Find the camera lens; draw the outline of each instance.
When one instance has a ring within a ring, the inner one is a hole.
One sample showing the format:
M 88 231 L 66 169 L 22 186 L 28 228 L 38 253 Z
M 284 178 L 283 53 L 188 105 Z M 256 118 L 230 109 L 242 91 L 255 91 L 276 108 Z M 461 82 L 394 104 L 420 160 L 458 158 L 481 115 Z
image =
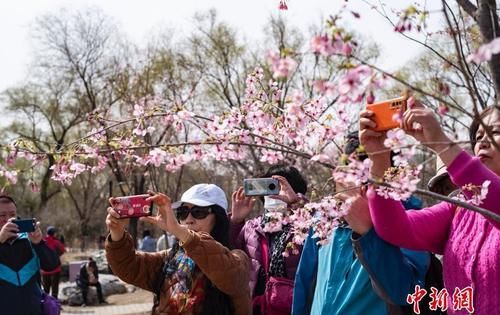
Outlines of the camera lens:
M 271 190 L 275 190 L 276 189 L 276 185 L 274 183 L 270 183 L 272 184 L 269 184 L 268 188 Z

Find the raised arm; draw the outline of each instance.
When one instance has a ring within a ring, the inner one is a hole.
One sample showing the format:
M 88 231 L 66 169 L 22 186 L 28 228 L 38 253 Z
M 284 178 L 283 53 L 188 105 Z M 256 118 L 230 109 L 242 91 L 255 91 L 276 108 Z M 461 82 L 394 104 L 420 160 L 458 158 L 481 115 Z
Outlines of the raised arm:
M 459 187 L 470 184 L 480 187 L 486 181 L 490 181 L 490 183 L 486 197 L 480 205 L 481 207 L 496 213 L 500 215 L 500 177 L 493 172 L 488 168 L 476 157 L 472 157 L 469 153 L 462 151 L 448 167 L 448 172 L 450 175 L 453 182 Z M 488 218 L 488 220 L 498 228 L 500 228 L 500 223 L 492 219 Z M 471 198 L 473 194 L 469 191 L 463 191 L 467 198 Z
M 383 239 L 396 246 L 416 250 L 430 251 L 435 253 L 442 254 L 448 235 L 449 230 L 455 211 L 456 207 L 448 203 L 443 202 L 431 207 L 420 210 L 412 210 L 406 211 L 401 202 L 379 196 L 370 188 L 368 195 L 369 204 L 371 216 L 377 234 Z
M 156 282 L 161 272 L 162 266 L 166 255 L 166 251 L 154 253 L 148 253 L 135 251 L 133 240 L 129 233 L 125 232 L 124 236 L 118 241 L 112 240 L 110 234 L 107 238 L 105 247 L 107 260 L 114 274 L 124 281 L 154 293 Z
M 106 240 L 105 249 L 108 262 L 114 274 L 124 281 L 140 287 L 146 290 L 154 292 L 156 286 L 156 282 L 160 274 L 163 263 L 166 255 L 166 251 L 154 253 L 136 252 L 133 240 L 129 233 L 124 230 L 129 221 L 121 218 L 112 208 L 108 208 L 108 214 L 106 218 L 106 224 L 110 232 Z

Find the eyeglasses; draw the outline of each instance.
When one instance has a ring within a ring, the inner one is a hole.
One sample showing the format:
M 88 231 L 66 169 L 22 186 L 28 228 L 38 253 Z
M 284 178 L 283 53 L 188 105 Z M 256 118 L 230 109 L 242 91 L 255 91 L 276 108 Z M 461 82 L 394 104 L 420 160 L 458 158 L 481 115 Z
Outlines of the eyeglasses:
M 206 207 L 194 206 L 191 208 L 186 207 L 188 206 L 181 206 L 176 209 L 175 210 L 176 216 L 178 220 L 185 220 L 191 212 L 191 214 L 193 218 L 201 220 L 201 219 L 205 219 L 209 214 L 213 212 L 211 208 L 210 207 Z

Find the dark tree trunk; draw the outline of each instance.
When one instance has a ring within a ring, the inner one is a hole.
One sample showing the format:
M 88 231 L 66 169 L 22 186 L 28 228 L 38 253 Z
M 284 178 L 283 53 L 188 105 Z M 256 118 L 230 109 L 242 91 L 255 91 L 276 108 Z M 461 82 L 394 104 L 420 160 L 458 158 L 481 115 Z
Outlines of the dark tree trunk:
M 487 43 L 500 36 L 500 31 L 496 2 L 495 0 L 478 0 L 478 6 L 477 19 L 481 34 L 482 34 L 484 43 Z M 492 56 L 491 60 L 489 61 L 489 65 L 492 76 L 492 81 L 494 82 L 496 94 L 496 100 L 498 104 L 498 102 L 500 95 L 500 53 Z

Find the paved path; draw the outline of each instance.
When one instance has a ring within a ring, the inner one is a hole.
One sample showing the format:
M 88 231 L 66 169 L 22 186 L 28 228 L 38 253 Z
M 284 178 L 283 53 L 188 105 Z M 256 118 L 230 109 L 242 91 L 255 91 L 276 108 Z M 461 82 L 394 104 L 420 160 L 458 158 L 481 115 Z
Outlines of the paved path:
M 63 306 L 62 315 L 80 314 L 97 315 L 125 315 L 142 314 L 150 312 L 153 304 L 151 303 L 141 303 L 139 304 L 117 305 L 86 307 L 73 307 Z

